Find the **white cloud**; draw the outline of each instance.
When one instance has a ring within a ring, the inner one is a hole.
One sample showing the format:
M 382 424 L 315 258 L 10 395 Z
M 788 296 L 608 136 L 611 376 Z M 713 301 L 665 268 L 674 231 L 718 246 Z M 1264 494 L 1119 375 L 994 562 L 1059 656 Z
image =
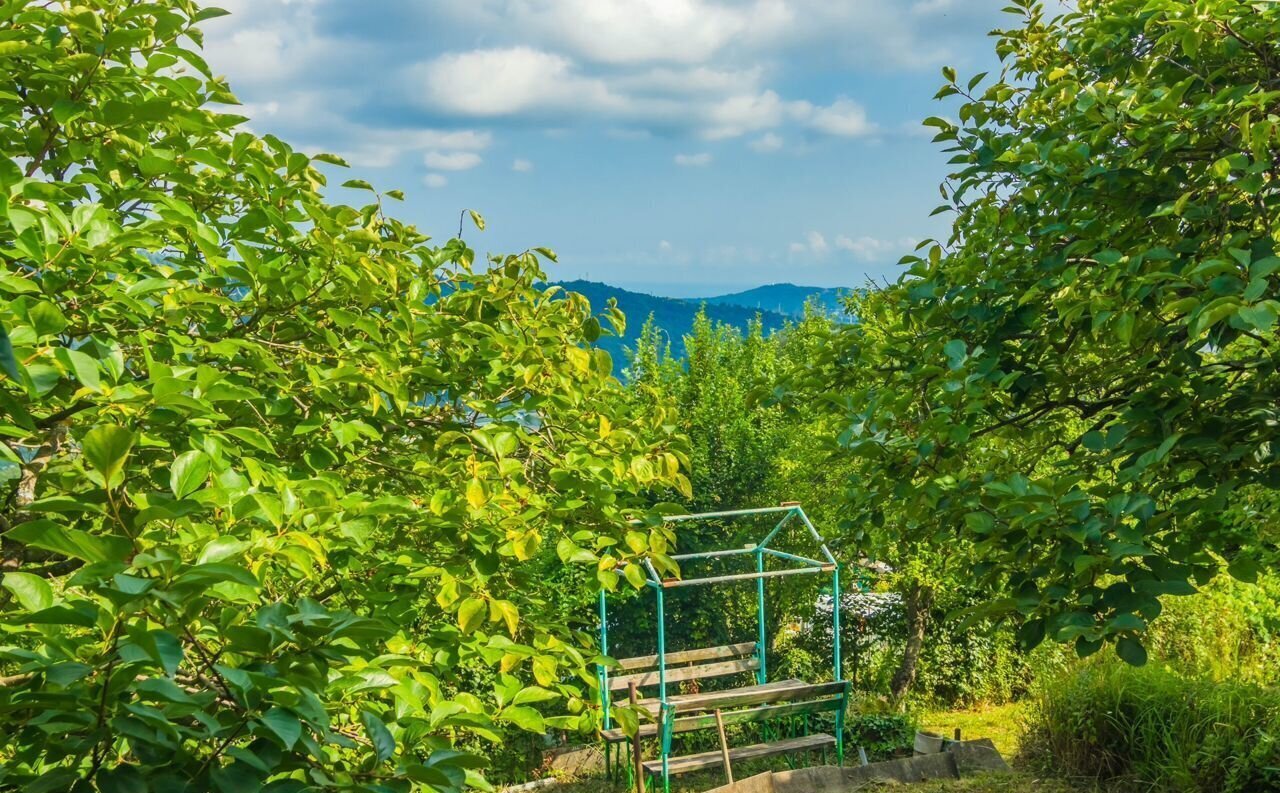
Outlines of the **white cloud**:
M 427 152 L 424 156 L 424 164 L 430 168 L 447 171 L 461 171 L 473 168 L 482 163 L 482 157 L 473 151 L 466 151 L 444 152 L 432 150 Z
M 780 135 L 770 132 L 752 141 L 749 145 L 753 150 L 762 153 L 768 153 L 777 151 L 782 148 L 784 141 Z
M 679 154 L 675 155 L 674 160 L 675 164 L 682 167 L 704 167 L 710 164 L 712 160 L 712 154 L 705 152 L 694 154 Z
M 808 115 L 807 124 L 814 129 L 829 135 L 847 137 L 858 137 L 876 133 L 876 127 L 868 121 L 865 109 L 857 103 L 842 96 L 830 105 L 825 107 L 815 107 Z
M 430 172 L 425 175 L 423 179 L 423 184 L 430 188 L 436 189 L 445 187 L 448 183 L 447 177 L 439 173 Z
M 531 172 L 534 168 L 533 163 L 526 159 L 518 158 L 513 161 L 511 168 L 513 171 L 523 173 Z
M 807 242 L 810 251 L 820 257 L 826 255 L 829 250 L 829 246 L 824 236 L 820 232 L 814 231 L 810 231 L 807 235 Z
M 793 13 L 786 0 L 760 0 L 734 4 L 704 0 L 490 0 L 486 5 L 504 24 L 527 30 L 567 48 L 588 60 L 616 65 L 652 62 L 701 63 L 741 40 L 761 38 L 780 26 L 789 26 Z
M 789 244 L 788 249 L 791 259 L 804 258 L 818 260 L 825 259 L 831 250 L 830 245 L 822 233 L 815 230 L 806 232 L 804 242 L 794 241 Z
M 886 240 L 864 235 L 856 238 L 852 238 L 846 235 L 838 235 L 835 241 L 835 247 L 840 250 L 849 252 L 857 259 L 864 262 L 873 262 L 882 261 L 889 258 L 895 258 L 912 250 L 917 243 L 915 239 L 905 237 L 895 240 Z
M 410 69 L 410 79 L 422 91 L 417 101 L 425 107 L 437 111 L 442 110 L 466 116 L 489 117 L 513 116 L 524 113 L 545 114 L 551 111 L 571 108 L 604 110 L 620 108 L 623 100 L 612 95 L 603 80 L 580 75 L 572 62 L 563 56 L 523 46 L 503 49 L 483 49 L 443 55 Z

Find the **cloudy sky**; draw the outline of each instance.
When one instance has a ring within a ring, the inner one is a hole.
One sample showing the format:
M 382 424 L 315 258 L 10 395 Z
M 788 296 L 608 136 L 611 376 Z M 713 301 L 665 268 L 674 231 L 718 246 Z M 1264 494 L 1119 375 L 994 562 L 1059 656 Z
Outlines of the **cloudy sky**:
M 854 285 L 897 274 L 894 262 L 920 238 L 943 234 L 945 220 L 930 217 L 946 161 L 919 124 L 928 115 L 949 115 L 947 106 L 933 101 L 943 64 L 969 75 L 996 65 L 988 30 L 1010 22 L 998 0 L 220 0 L 231 15 L 205 23 L 207 57 L 213 70 L 228 76 L 255 131 L 275 133 L 304 149 L 341 154 L 361 179 L 408 194 L 398 214 L 438 238 L 456 233 L 459 211 L 472 207 L 487 217 L 489 229 L 473 239 L 478 250 L 505 252 L 546 245 L 561 254 L 553 279 L 582 277 L 673 296 L 709 295 L 781 280 L 814 285 Z

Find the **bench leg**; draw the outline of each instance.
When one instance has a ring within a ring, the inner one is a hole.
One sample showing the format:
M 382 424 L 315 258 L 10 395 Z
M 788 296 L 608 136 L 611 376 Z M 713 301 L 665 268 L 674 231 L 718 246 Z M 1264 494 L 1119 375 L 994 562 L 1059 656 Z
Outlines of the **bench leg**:
M 845 709 L 843 706 L 836 712 L 835 723 L 836 753 L 837 765 L 843 768 L 844 756 L 844 737 Z

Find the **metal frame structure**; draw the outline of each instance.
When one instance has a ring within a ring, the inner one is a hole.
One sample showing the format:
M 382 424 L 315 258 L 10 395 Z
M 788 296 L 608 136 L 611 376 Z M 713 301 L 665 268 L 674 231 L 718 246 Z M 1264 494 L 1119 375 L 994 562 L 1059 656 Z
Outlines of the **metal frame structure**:
M 840 571 L 838 562 L 809 518 L 798 503 L 786 503 L 781 506 L 666 516 L 664 522 L 673 523 L 782 513 L 781 519 L 759 543 L 741 548 L 672 555 L 672 560 L 681 561 L 753 554 L 755 558 L 755 572 L 688 579 L 662 579 L 648 560 L 643 561 L 648 577 L 645 584 L 655 592 L 657 623 L 657 654 L 661 762 L 664 792 L 670 790 L 668 766 L 673 732 L 674 709 L 668 700 L 666 657 L 666 613 L 664 593 L 668 589 L 756 580 L 758 634 L 756 648 L 758 667 L 756 674 L 757 684 L 767 684 L 767 655 L 765 579 L 795 575 L 831 573 L 833 592 L 833 681 L 843 682 L 840 630 Z M 769 545 L 793 518 L 798 518 L 818 545 L 825 562 L 772 549 Z M 601 664 L 597 670 L 605 730 L 612 727 L 608 670 Z M 608 656 L 607 602 L 604 590 L 599 593 L 600 649 L 602 655 Z M 843 765 L 843 729 L 844 713 L 843 708 L 836 715 L 836 753 L 838 762 Z M 765 555 L 800 565 L 799 567 L 766 571 L 764 565 Z

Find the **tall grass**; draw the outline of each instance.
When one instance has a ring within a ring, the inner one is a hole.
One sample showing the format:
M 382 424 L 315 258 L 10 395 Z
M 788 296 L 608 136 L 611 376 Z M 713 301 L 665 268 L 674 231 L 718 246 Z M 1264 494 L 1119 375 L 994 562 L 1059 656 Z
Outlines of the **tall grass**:
M 1110 660 L 1083 665 L 1063 678 L 1039 686 L 1033 700 L 1022 750 L 1032 759 L 1053 767 L 1059 773 L 1121 784 L 1118 789 L 1207 793 L 1263 793 L 1280 790 L 1280 689 L 1249 683 L 1185 675 L 1166 667 L 1150 666 L 1138 669 Z

